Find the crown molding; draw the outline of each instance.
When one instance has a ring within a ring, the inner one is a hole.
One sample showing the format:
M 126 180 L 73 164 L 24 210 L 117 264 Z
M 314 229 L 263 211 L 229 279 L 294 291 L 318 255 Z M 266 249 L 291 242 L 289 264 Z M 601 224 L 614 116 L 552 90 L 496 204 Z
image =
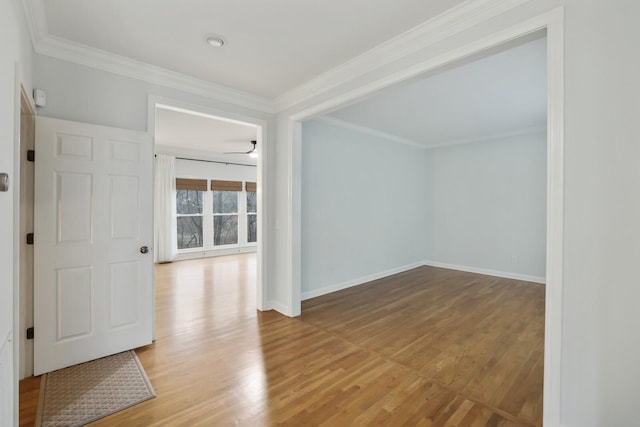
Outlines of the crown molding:
M 147 82 L 180 90 L 200 96 L 268 113 L 274 113 L 283 111 L 338 86 L 361 77 L 375 69 L 388 65 L 400 59 L 525 3 L 530 0 L 468 0 L 364 53 L 273 99 L 262 97 L 135 60 L 64 39 L 49 35 L 46 20 L 44 0 L 22 0 L 23 7 L 35 52 L 44 55 Z
M 155 66 L 64 39 L 49 35 L 46 20 L 44 0 L 22 0 L 23 7 L 33 46 L 36 53 L 48 56 L 150 83 L 180 90 L 200 96 L 225 102 L 239 106 L 269 113 L 275 113 L 273 101 L 269 99 L 214 83 L 192 77 L 160 67 Z
M 547 126 L 539 126 L 523 128 L 511 131 L 487 134 L 475 137 L 461 139 L 443 140 L 432 143 L 426 141 L 422 142 L 401 137 L 365 126 L 360 125 L 347 121 L 328 116 L 324 116 L 313 119 L 315 120 L 339 127 L 351 130 L 371 136 L 381 138 L 427 150 L 447 147 L 472 143 L 491 141 L 546 132 Z
M 319 95 L 328 90 L 363 76 L 375 69 L 383 67 L 458 33 L 525 3 L 530 0 L 468 0 L 419 25 L 360 55 L 316 77 L 301 85 L 282 94 L 275 99 L 275 107 L 278 112 L 286 110 L 296 105 Z
M 537 126 L 535 127 L 522 128 L 517 130 L 504 132 L 495 133 L 469 138 L 450 140 L 438 141 L 425 146 L 426 149 L 434 149 L 459 145 L 496 140 L 541 133 L 546 132 L 548 127 L 544 126 Z
M 35 48 L 37 53 L 131 78 L 184 91 L 207 98 L 211 98 L 236 105 L 270 113 L 275 112 L 271 100 L 221 85 L 192 77 L 176 72 L 97 49 L 56 37 L 48 35 L 43 37 Z
M 42 39 L 48 34 L 48 30 L 45 11 L 44 0 L 22 0 L 22 4 L 26 21 L 30 34 L 32 43 L 34 50 Z
M 400 137 L 396 135 L 377 130 L 372 128 L 360 125 L 347 121 L 328 116 L 323 116 L 315 119 L 315 120 L 339 127 L 351 130 L 371 136 L 376 137 L 422 149 L 428 148 L 425 145 L 413 140 Z

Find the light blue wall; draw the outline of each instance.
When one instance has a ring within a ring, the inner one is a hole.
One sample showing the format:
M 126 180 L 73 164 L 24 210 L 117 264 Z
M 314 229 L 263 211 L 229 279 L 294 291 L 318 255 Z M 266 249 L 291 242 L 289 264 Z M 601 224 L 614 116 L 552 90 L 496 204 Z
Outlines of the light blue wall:
M 424 237 L 426 232 L 424 183 L 426 178 L 424 164 L 424 149 L 396 143 L 318 121 L 303 123 L 302 156 L 302 294 L 313 292 L 384 271 L 421 261 L 425 255 Z
M 546 134 L 542 132 L 425 150 L 383 139 L 321 121 L 315 120 L 303 124 L 302 155 L 302 293 L 303 299 L 364 281 L 370 277 L 425 261 L 468 269 L 489 270 L 501 274 L 543 279 L 545 275 L 546 235 Z
M 430 158 L 430 182 L 434 191 L 429 204 L 433 212 L 433 220 L 429 228 L 430 251 L 427 255 L 427 260 L 467 268 L 494 271 L 522 276 L 530 276 L 531 280 L 543 280 L 545 275 L 546 231 L 546 132 L 537 133 L 437 148 L 428 151 Z M 517 262 L 512 262 L 515 255 Z

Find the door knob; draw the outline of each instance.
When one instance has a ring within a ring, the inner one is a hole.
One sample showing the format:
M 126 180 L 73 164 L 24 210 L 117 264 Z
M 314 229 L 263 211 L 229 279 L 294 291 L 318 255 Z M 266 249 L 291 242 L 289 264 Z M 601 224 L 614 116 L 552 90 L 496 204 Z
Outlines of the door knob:
M 143 246 L 140 248 L 140 252 L 143 254 L 145 254 L 149 252 L 149 248 L 147 246 Z

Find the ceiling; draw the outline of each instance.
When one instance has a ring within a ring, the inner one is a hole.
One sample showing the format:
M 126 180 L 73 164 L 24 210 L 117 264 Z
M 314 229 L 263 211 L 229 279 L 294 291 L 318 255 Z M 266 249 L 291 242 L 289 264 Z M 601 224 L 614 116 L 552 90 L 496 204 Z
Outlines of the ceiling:
M 192 84 L 240 105 L 246 100 L 257 107 L 264 99 L 266 112 L 276 102 L 323 78 L 373 49 L 395 49 L 403 38 L 398 36 L 410 30 L 414 31 L 447 11 L 468 5 L 462 0 L 348 0 L 326 0 L 321 2 L 309 0 L 246 0 L 239 2 L 216 0 L 106 0 L 98 2 L 79 0 L 24 0 L 37 53 L 64 56 L 59 49 L 64 46 L 91 62 L 98 57 L 120 70 L 135 70 L 133 77 L 155 75 L 160 71 L 195 79 Z M 546 85 L 545 42 L 538 40 L 384 90 L 359 103 L 331 113 L 329 117 L 375 131 L 389 134 L 400 141 L 430 146 L 546 126 Z M 181 151 L 216 153 L 248 150 L 256 132 L 254 128 L 168 110 L 158 110 L 156 138 L 159 146 L 179 147 Z M 227 40 L 224 47 L 216 49 L 205 43 L 205 34 L 219 33 Z M 199 81 L 206 82 L 212 86 L 199 86 Z M 440 25 L 450 25 L 446 18 Z
M 223 0 L 111 0 L 97 1 L 75 0 L 35 1 L 44 2 L 44 23 L 47 35 L 76 43 L 267 98 L 274 98 L 426 21 L 463 2 L 463 0 L 348 0 L 268 0 L 227 1 Z M 217 32 L 228 41 L 223 48 L 215 49 L 204 43 L 204 35 Z
M 239 155 L 223 154 L 227 152 L 248 152 L 252 147 L 251 140 L 257 140 L 257 127 L 250 125 L 245 125 L 227 120 L 215 119 L 209 116 L 170 109 L 156 108 L 156 127 L 155 137 L 157 152 L 162 153 L 173 154 L 177 156 L 216 159 L 221 159 L 226 161 L 255 164 L 255 159 L 243 154 Z
M 334 112 L 327 116 L 334 124 L 356 126 L 367 132 L 383 133 L 399 141 L 427 147 L 479 139 L 530 130 L 542 130 L 546 125 L 546 38 L 538 38 L 505 47 L 491 54 L 453 66 L 439 72 L 414 79 L 404 84 L 386 89 L 358 103 Z M 225 152 L 248 151 L 251 147 L 250 141 L 257 139 L 255 126 L 213 119 L 209 116 L 170 109 L 158 108 L 156 114 L 156 142 L 162 151 L 173 153 L 186 153 L 231 161 L 255 164 L 255 160 L 247 156 L 221 155 Z
M 385 90 L 359 103 L 331 113 L 329 117 L 391 135 L 400 139 L 427 147 L 437 145 L 478 139 L 527 130 L 541 129 L 546 126 L 546 38 L 539 38 L 436 74 L 416 79 L 408 83 Z

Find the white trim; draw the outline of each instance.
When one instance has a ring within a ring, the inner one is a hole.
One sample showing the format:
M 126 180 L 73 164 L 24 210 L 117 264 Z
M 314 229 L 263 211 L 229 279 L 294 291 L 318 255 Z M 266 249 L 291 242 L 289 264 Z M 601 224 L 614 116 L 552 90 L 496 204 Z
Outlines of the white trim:
M 6 339 L 6 343 L 12 342 L 12 348 L 7 346 L 7 350 L 12 350 L 13 376 L 12 380 L 13 402 L 13 416 L 14 424 L 18 426 L 19 416 L 19 381 L 20 375 L 19 368 L 21 363 L 20 356 L 20 340 L 14 337 L 19 336 L 21 311 L 20 298 L 20 240 L 21 236 L 20 223 L 21 205 L 20 201 L 21 185 L 21 147 L 21 124 L 22 104 L 21 100 L 23 87 L 22 82 L 22 65 L 18 62 L 14 63 L 14 110 L 13 145 L 14 149 L 13 158 L 13 174 L 10 178 L 10 189 L 13 200 L 13 219 L 12 223 L 13 231 L 13 291 L 12 300 L 13 310 L 12 323 Z
M 265 306 L 263 310 L 263 311 L 274 310 L 286 316 L 288 316 L 288 309 L 285 305 L 280 303 L 281 302 L 273 301 L 268 301 Z M 293 317 L 295 316 L 290 316 L 288 317 Z
M 288 309 L 285 314 L 292 317 L 301 315 L 301 265 L 302 261 L 301 250 L 301 232 L 302 228 L 301 221 L 302 205 L 301 198 L 301 179 L 293 180 L 289 180 L 288 197 L 288 202 L 290 209 L 287 226 L 289 232 L 288 237 L 289 241 L 288 250 L 288 263 L 291 268 L 287 269 L 287 284 L 289 284 L 291 290 L 288 294 Z M 288 177 L 301 177 L 302 149 L 301 145 L 302 133 L 302 127 L 301 122 L 290 120 L 288 122 L 288 145 Z
M 328 294 L 334 292 L 360 285 L 376 280 L 384 278 L 423 266 L 424 262 L 416 262 L 413 263 L 364 276 L 358 278 L 335 284 L 322 287 L 322 288 L 310 291 L 304 292 L 300 295 L 303 301 L 309 299 Z
M 298 121 L 310 119 L 322 115 L 363 98 L 388 87 L 469 57 L 473 55 L 528 35 L 545 28 L 538 26 L 542 18 L 538 17 L 487 36 L 462 46 L 395 72 L 360 86 L 352 90 L 346 91 L 337 96 L 291 114 L 291 118 Z
M 23 141 L 23 122 L 21 117 L 18 119 L 17 130 L 19 142 L 15 145 L 14 192 L 14 224 L 15 230 L 14 238 L 15 246 L 14 253 L 17 258 L 14 262 L 17 286 L 15 297 L 18 318 L 14 331 L 25 330 L 27 326 L 32 326 L 33 319 L 27 319 L 27 312 L 33 312 L 33 300 L 25 299 L 24 279 L 21 274 L 24 261 L 22 257 L 23 253 L 21 236 L 25 236 L 22 224 L 24 210 L 30 208 L 23 205 L 21 200 L 23 191 L 22 170 L 24 166 L 22 154 L 29 144 L 33 145 L 35 134 L 35 125 L 36 109 L 33 98 L 21 82 L 19 84 L 19 106 L 20 116 L 24 114 L 23 109 L 23 102 L 30 117 L 28 137 L 31 141 Z M 15 334 L 18 349 L 17 356 L 19 362 L 17 363 L 19 380 L 33 375 L 33 343 L 29 343 L 25 334 Z M 32 294 L 34 285 L 32 280 L 27 285 Z M 30 207 L 33 210 L 33 200 Z M 20 72 L 16 68 L 16 73 Z
M 48 34 L 48 30 L 45 11 L 44 0 L 22 0 L 23 9 L 26 20 L 27 26 L 29 30 L 33 47 L 35 49 L 43 38 Z
M 458 145 L 462 145 L 472 143 L 483 142 L 503 139 L 546 132 L 547 128 L 544 126 L 542 127 L 537 127 L 525 128 L 517 130 L 486 135 L 472 138 L 453 140 L 446 142 L 439 142 L 424 148 L 428 149 L 433 149 Z
M 236 124 L 249 127 L 257 128 L 258 125 L 244 121 L 218 115 L 214 115 L 206 113 L 199 111 L 195 111 L 170 105 L 157 104 L 156 107 L 164 110 L 181 113 L 184 113 L 199 117 L 214 119 L 220 121 L 228 123 Z
M 123 76 L 143 81 L 165 87 L 172 88 L 207 98 L 225 102 L 235 105 L 250 108 L 258 111 L 272 113 L 274 112 L 273 102 L 269 99 L 200 79 L 153 65 L 138 61 L 50 35 L 46 35 L 40 39 L 35 48 L 36 53 L 48 56 Z
M 176 261 L 196 259 L 232 255 L 238 254 L 253 253 L 257 252 L 257 244 L 248 244 L 250 245 L 236 246 L 229 248 L 202 250 L 192 250 L 185 252 L 179 252 L 176 258 Z
M 547 30 L 548 87 L 547 184 L 547 285 L 545 319 L 544 401 L 543 424 L 548 427 L 560 426 L 561 373 L 562 349 L 562 315 L 564 220 L 564 191 L 563 187 L 564 163 L 563 151 L 564 121 L 564 7 L 558 7 L 548 12 L 493 33 L 488 36 L 400 70 L 351 90 L 312 105 L 302 110 L 288 114 L 289 127 L 299 126 L 301 121 L 320 116 L 377 91 L 415 76 L 441 67 L 469 56 L 541 30 Z M 283 285 L 289 290 L 288 295 L 289 312 L 294 312 L 299 303 L 300 282 L 294 279 L 300 270 L 300 256 L 301 233 L 298 228 L 300 217 L 286 218 L 289 228 L 289 246 L 287 250 L 291 252 L 285 267 L 291 274 Z M 288 164 L 288 189 L 299 187 L 301 180 L 300 164 Z M 300 198 L 290 196 L 287 216 L 299 215 Z M 301 143 L 300 134 L 290 131 L 287 137 L 288 150 L 296 149 Z M 289 162 L 296 160 L 290 156 Z
M 368 127 L 360 125 L 347 121 L 328 116 L 317 117 L 318 121 L 327 123 L 327 124 L 347 129 L 374 137 L 383 139 L 412 146 L 423 149 L 428 147 L 413 140 L 404 138 Z
M 36 53 L 64 60 L 97 69 L 171 88 L 269 113 L 282 111 L 348 81 L 358 78 L 374 69 L 380 68 L 410 54 L 434 44 L 442 40 L 525 3 L 530 0 L 468 0 L 366 52 L 282 94 L 274 99 L 259 96 L 193 77 L 51 35 L 48 31 L 44 4 L 43 0 L 22 0 L 23 7 L 33 46 Z
M 43 0 L 22 0 L 23 7 L 33 46 L 36 53 L 52 57 L 146 82 L 180 90 L 210 99 L 214 99 L 232 104 L 270 113 L 275 113 L 273 100 L 246 92 L 172 71 L 167 69 L 131 59 L 82 44 L 50 35 L 48 31 L 44 2 Z
M 546 281 L 544 277 L 521 274 L 489 269 L 473 267 L 428 260 L 423 261 L 423 265 L 428 266 L 448 269 L 473 273 L 498 277 L 535 283 L 542 284 L 546 284 Z
M 546 132 L 546 126 L 542 126 L 525 128 L 504 132 L 495 133 L 471 138 L 449 140 L 447 141 L 438 141 L 432 145 L 428 142 L 423 143 L 413 140 L 403 138 L 393 134 L 383 132 L 372 128 L 329 116 L 322 116 L 314 119 L 314 120 L 357 132 L 379 138 L 385 139 L 394 142 L 400 143 L 427 150 L 465 144 L 490 141 L 503 139 Z
M 562 346 L 562 313 L 564 276 L 563 272 L 564 252 L 564 43 L 564 8 L 560 7 L 539 18 L 541 24 L 546 24 L 547 32 L 547 54 L 548 102 L 547 112 L 548 116 L 547 147 L 547 221 L 546 276 L 548 285 L 546 290 L 545 315 L 543 426 L 559 426 L 561 422 Z
M 305 83 L 282 94 L 275 99 L 276 111 L 282 111 L 349 81 L 363 76 L 371 71 L 392 63 L 404 57 L 472 27 L 478 24 L 527 2 L 529 0 L 469 0 L 458 5 L 429 20 L 350 60 L 312 79 Z
M 260 118 L 233 113 L 218 109 L 149 94 L 148 104 L 147 132 L 155 136 L 155 110 L 157 105 L 168 106 L 185 111 L 196 112 L 217 118 L 221 117 L 234 120 L 238 122 L 259 127 L 257 134 L 257 141 L 261 149 L 257 162 L 256 180 L 257 186 L 257 198 L 258 214 L 257 221 L 258 241 L 256 245 L 257 255 L 257 263 L 256 304 L 258 310 L 267 310 L 267 280 L 268 274 L 266 262 L 267 258 L 267 244 L 268 234 L 266 228 L 268 221 L 267 205 L 266 200 L 271 197 L 268 193 L 268 177 L 267 173 L 268 155 L 268 121 Z

